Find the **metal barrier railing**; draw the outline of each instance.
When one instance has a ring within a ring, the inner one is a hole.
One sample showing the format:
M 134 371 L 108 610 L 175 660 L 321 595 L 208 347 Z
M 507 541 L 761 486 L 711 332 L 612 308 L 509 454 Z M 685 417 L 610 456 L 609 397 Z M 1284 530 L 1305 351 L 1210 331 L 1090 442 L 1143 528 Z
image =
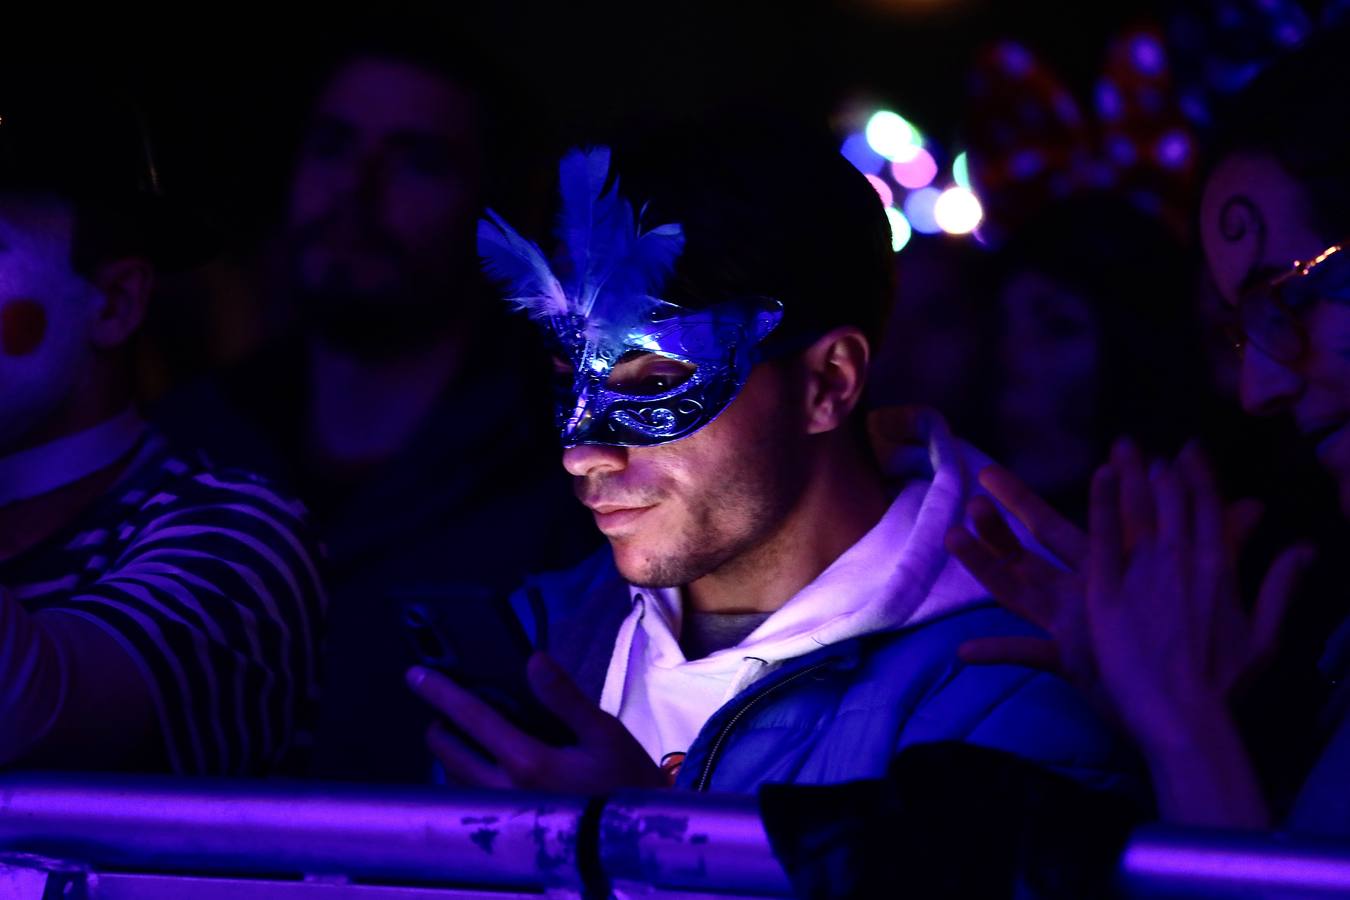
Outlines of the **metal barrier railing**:
M 620 895 L 653 897 L 790 897 L 788 881 L 773 856 L 753 797 L 658 791 L 624 793 L 604 800 L 561 795 L 299 782 L 17 773 L 0 776 L 0 896 L 6 900 L 125 900 L 214 900 L 227 897 L 243 900 L 409 900 Z M 1121 860 L 1120 883 L 1125 897 L 1350 897 L 1350 844 L 1316 844 L 1271 834 L 1178 830 L 1155 826 L 1137 830 Z
M 639 886 L 655 895 L 692 892 L 718 896 L 790 896 L 787 880 L 772 854 L 753 797 L 697 795 L 664 791 L 623 793 L 604 801 L 561 795 L 301 782 L 16 773 L 0 777 L 0 862 L 11 870 L 40 869 L 77 878 L 85 869 L 102 873 L 94 889 L 84 888 L 91 900 L 110 896 L 108 884 L 125 885 L 129 875 L 212 874 L 260 878 L 253 897 L 371 895 L 368 884 L 423 885 L 421 892 L 473 888 L 476 896 L 605 893 L 609 887 Z M 191 897 L 190 885 L 169 896 Z M 237 881 L 232 896 L 246 897 Z
M 1177 897 L 1260 898 L 1350 897 L 1350 844 L 1312 841 L 1279 834 L 1181 829 L 1161 826 L 1149 826 L 1135 830 L 1120 863 L 1122 892 L 1131 897 Z

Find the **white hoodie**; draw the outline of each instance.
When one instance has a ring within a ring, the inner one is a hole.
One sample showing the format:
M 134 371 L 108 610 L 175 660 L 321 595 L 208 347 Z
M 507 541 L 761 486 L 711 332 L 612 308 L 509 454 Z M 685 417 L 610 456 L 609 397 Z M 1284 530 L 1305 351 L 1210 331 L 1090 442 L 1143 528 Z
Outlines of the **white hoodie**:
M 679 645 L 683 604 L 680 588 L 630 588 L 634 608 L 619 629 L 601 698 L 601 708 L 618 716 L 657 763 L 668 753 L 687 751 L 700 729 L 717 709 L 783 662 L 846 639 L 915 624 L 982 600 L 988 593 L 945 551 L 944 538 L 949 527 L 964 520 L 964 505 L 975 488 L 974 476 L 988 460 L 952 436 L 937 412 L 924 411 L 916 416 L 915 449 L 887 462 L 887 472 L 910 478 L 877 525 L 738 644 L 693 661 L 686 659 Z

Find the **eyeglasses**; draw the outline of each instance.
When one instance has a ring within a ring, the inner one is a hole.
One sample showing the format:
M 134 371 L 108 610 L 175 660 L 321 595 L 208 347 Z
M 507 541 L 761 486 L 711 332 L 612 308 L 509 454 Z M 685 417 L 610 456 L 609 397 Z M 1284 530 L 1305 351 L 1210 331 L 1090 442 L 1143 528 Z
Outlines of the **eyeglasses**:
M 1296 261 L 1290 269 L 1247 290 L 1238 300 L 1235 321 L 1229 327 L 1230 339 L 1240 352 L 1249 342 L 1282 365 L 1298 363 L 1307 351 L 1309 335 L 1301 318 L 1320 299 L 1350 301 L 1350 252 L 1344 252 L 1345 243 L 1332 245 L 1307 262 Z

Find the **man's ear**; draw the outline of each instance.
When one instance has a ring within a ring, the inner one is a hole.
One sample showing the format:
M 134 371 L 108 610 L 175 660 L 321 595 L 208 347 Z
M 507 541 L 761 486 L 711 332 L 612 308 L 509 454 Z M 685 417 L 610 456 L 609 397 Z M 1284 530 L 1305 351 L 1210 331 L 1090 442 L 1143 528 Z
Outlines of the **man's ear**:
M 801 357 L 806 381 L 805 404 L 805 421 L 808 434 L 824 433 L 837 429 L 847 421 L 861 399 L 865 385 L 871 350 L 867 337 L 855 326 L 841 326 L 820 337 L 805 350 Z
M 127 342 L 144 321 L 154 284 L 154 268 L 148 260 L 138 257 L 124 257 L 99 264 L 91 280 L 101 300 L 100 308 L 94 323 L 92 338 L 96 346 L 107 349 L 119 346 Z

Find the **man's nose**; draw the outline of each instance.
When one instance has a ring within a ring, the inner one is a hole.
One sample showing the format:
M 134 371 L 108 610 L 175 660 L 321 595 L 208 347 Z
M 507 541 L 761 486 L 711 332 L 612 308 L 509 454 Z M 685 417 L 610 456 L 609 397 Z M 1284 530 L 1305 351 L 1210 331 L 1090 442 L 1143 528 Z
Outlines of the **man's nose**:
M 1239 378 L 1240 397 L 1244 411 L 1254 415 L 1270 415 L 1284 411 L 1302 393 L 1305 381 L 1303 376 L 1295 366 L 1279 362 L 1254 344 L 1250 343 L 1244 348 Z
M 563 466 L 572 476 L 583 477 L 621 472 L 627 467 L 628 448 L 615 446 L 580 444 L 565 449 L 563 453 Z

